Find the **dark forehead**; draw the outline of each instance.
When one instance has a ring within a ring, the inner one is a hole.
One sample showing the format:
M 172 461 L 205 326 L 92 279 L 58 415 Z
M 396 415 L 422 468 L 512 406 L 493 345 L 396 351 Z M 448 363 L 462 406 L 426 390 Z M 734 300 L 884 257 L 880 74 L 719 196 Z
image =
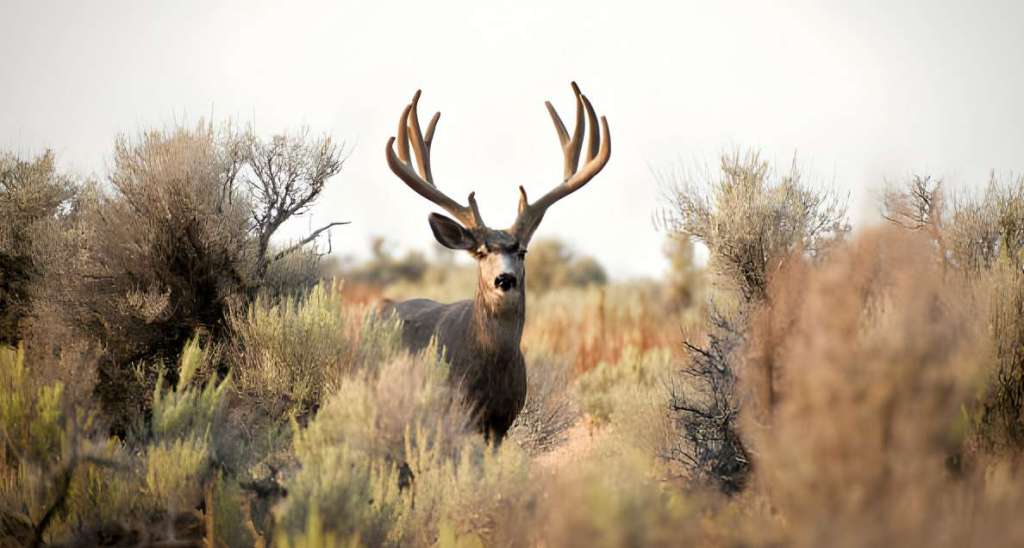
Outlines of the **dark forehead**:
M 479 235 L 485 244 L 489 247 L 503 249 L 513 249 L 519 246 L 518 239 L 504 230 L 499 230 L 487 229 L 485 232 Z

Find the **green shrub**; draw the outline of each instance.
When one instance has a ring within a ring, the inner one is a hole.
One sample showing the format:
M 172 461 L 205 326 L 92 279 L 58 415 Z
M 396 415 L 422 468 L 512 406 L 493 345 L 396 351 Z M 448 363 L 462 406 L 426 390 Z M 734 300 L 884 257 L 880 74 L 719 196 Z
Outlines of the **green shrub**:
M 30 377 L 23 350 L 0 346 L 0 433 L 3 437 L 0 455 L 0 531 L 20 544 L 40 542 L 66 535 L 71 525 L 83 517 L 68 511 L 84 507 L 82 499 L 94 491 L 87 488 L 86 478 L 97 475 L 97 467 L 107 468 L 106 473 L 116 464 L 112 459 L 118 453 L 114 446 L 104 447 L 88 438 L 92 418 L 73 411 L 69 413 L 60 383 L 40 384 Z M 110 492 L 117 488 L 115 479 L 110 485 Z
M 557 475 L 545 478 L 546 482 L 540 489 L 545 493 L 528 516 L 529 525 L 525 526 L 515 518 L 505 525 L 514 531 L 512 545 L 576 546 L 707 546 L 720 544 L 708 533 L 709 523 L 717 518 L 718 503 L 701 500 L 699 493 L 683 493 L 676 484 L 663 482 L 650 473 L 656 467 L 651 455 L 632 447 L 621 445 L 621 438 L 614 438 L 599 442 L 588 458 L 570 464 Z
M 496 529 L 503 513 L 516 503 L 526 481 L 528 458 L 513 442 L 496 449 L 488 447 L 472 427 L 471 415 L 447 382 L 447 367 L 430 347 L 418 355 L 400 354 L 375 367 L 369 364 L 345 377 L 305 430 L 296 426 L 294 453 L 299 467 L 286 484 L 289 495 L 276 510 L 282 541 L 289 538 L 311 543 L 310 538 L 355 539 L 370 545 L 431 545 L 438 541 L 442 522 L 458 537 L 486 540 Z
M 637 389 L 643 389 L 663 384 L 674 360 L 669 349 L 657 348 L 643 352 L 634 347 L 626 347 L 617 363 L 602 362 L 596 367 L 579 378 L 578 389 L 581 407 L 598 424 L 606 424 L 611 422 L 620 402 L 636 395 Z
M 165 388 L 163 378 L 158 378 L 153 398 L 150 428 L 155 438 L 162 441 L 204 437 L 209 435 L 217 423 L 226 391 L 230 385 L 228 379 L 218 382 L 214 379 L 209 380 L 202 388 L 193 385 L 197 372 L 205 365 L 209 367 L 210 349 L 201 347 L 198 338 L 192 338 L 185 346 L 180 357 L 176 375 L 178 379 L 177 388 Z
M 527 455 L 514 444 L 506 443 L 496 449 L 484 446 L 480 438 L 474 438 L 461 450 L 458 459 L 443 460 L 423 453 L 412 465 L 414 471 L 418 471 L 415 491 L 408 500 L 410 519 L 405 527 L 408 535 L 420 545 L 432 545 L 442 540 L 444 533 L 459 546 L 475 546 L 502 545 L 521 542 L 527 531 L 509 527 L 510 523 L 522 522 L 518 517 L 535 507 L 541 494 L 536 484 L 531 481 L 531 467 Z
M 39 387 L 33 386 L 25 366 L 23 349 L 0 346 L 0 426 L 3 437 L 0 468 L 0 518 L 9 532 L 25 543 L 34 538 L 34 530 L 60 497 L 61 486 L 67 473 L 63 456 L 66 440 L 64 434 L 65 427 L 60 399 L 62 388 L 59 384 Z
M 542 239 L 530 245 L 526 265 L 528 289 L 540 293 L 559 287 L 584 287 L 590 285 L 604 285 L 607 281 L 607 275 L 603 267 L 591 256 L 577 256 L 565 242 L 555 239 Z
M 394 256 L 393 244 L 380 237 L 376 237 L 371 240 L 371 258 L 353 268 L 346 269 L 345 278 L 357 283 L 368 284 L 378 286 L 386 286 L 401 282 L 410 283 L 417 283 L 421 281 L 431 266 L 427 259 L 419 251 L 410 251 L 400 258 Z
M 262 537 L 256 529 L 251 516 L 252 505 L 238 483 L 227 478 L 222 474 L 218 474 L 207 492 L 209 496 L 204 500 L 205 510 L 206 538 L 215 546 L 237 547 L 254 546 Z
M 44 386 L 35 386 L 24 363 L 25 357 L 24 349 L 20 347 L 16 350 L 9 347 L 0 347 L 0 424 L 5 440 L 5 453 L 8 457 L 41 462 L 60 455 L 63 448 L 63 412 L 61 399 L 63 388 L 60 383 Z
M 163 507 L 171 511 L 180 511 L 193 508 L 199 503 L 205 478 L 209 471 L 209 451 L 207 439 L 190 438 L 157 444 L 149 448 L 146 454 L 146 486 L 149 496 L 160 502 Z
M 184 347 L 176 372 L 178 387 L 166 387 L 161 377 L 153 397 L 153 421 L 132 430 L 132 436 L 125 440 L 109 438 L 97 427 L 93 416 L 71 402 L 63 402 L 61 384 L 37 384 L 27 373 L 23 351 L 0 347 L 0 427 L 4 436 L 0 462 L 0 523 L 20 524 L 43 535 L 36 540 L 59 543 L 74 540 L 86 544 L 96 543 L 104 535 L 118 535 L 153 528 L 160 536 L 173 529 L 181 516 L 195 516 L 195 511 L 210 486 L 215 458 L 215 442 L 222 419 L 221 413 L 229 381 L 197 383 L 196 374 L 212 355 L 194 339 Z M 24 544 L 33 540 L 35 532 L 19 537 Z
M 329 393 L 348 375 L 367 367 L 374 367 L 398 354 L 401 349 L 397 319 L 381 318 L 370 308 L 344 305 L 340 285 L 325 282 L 302 296 L 288 297 L 273 305 L 260 298 L 244 312 L 233 314 L 229 319 L 235 337 L 232 358 L 235 383 L 241 393 L 258 401 L 270 414 L 284 416 L 293 412 L 303 417 L 319 407 L 325 394 Z
M 280 548 L 337 548 L 341 547 L 352 548 L 357 548 L 364 545 L 359 535 L 353 535 L 344 541 L 339 540 L 338 536 L 331 532 L 325 532 L 324 525 L 317 508 L 314 507 L 310 509 L 305 528 L 302 532 L 290 535 L 283 531 L 279 531 L 275 540 L 274 545 Z
M 399 503 L 397 475 L 394 468 L 375 463 L 344 445 L 320 447 L 314 450 L 300 450 L 298 456 L 301 466 L 287 483 L 289 495 L 276 510 L 279 543 L 286 545 L 289 538 L 304 539 L 298 542 L 311 542 L 312 535 L 325 533 L 333 538 L 344 539 L 354 538 L 368 545 L 396 544 L 391 538 Z M 327 519 L 317 526 L 321 514 Z

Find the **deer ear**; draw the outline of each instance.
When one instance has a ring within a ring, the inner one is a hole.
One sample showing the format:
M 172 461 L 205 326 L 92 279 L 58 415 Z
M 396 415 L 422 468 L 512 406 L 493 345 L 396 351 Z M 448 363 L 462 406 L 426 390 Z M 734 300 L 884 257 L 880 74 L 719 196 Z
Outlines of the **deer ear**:
M 449 249 L 462 250 L 469 250 L 474 248 L 478 245 L 472 233 L 455 221 L 445 216 L 434 213 L 429 214 L 429 224 L 437 241 Z

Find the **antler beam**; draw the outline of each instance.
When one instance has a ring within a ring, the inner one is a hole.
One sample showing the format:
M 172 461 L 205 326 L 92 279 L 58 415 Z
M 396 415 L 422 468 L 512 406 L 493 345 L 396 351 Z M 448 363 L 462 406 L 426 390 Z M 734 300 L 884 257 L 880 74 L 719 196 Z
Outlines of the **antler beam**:
M 428 125 L 425 137 L 421 132 L 417 110 L 421 90 L 417 90 L 411 102 L 403 111 L 399 122 L 397 140 L 397 155 L 395 149 L 396 137 L 391 137 L 388 141 L 386 148 L 387 163 L 392 171 L 414 191 L 446 211 L 467 228 L 480 228 L 485 227 L 475 199 L 475 193 L 470 193 L 468 197 L 469 206 L 463 206 L 440 191 L 433 182 L 430 161 L 430 150 L 440 111 L 435 114 Z M 410 159 L 410 141 L 416 164 L 415 170 Z
M 572 88 L 576 97 L 576 111 L 575 126 L 571 138 L 567 132 L 565 126 L 557 112 L 550 102 L 544 102 L 552 119 L 564 156 L 564 169 L 563 182 L 532 204 L 528 202 L 525 189 L 520 185 L 519 214 L 511 230 L 524 243 L 528 242 L 539 225 L 547 209 L 556 202 L 582 187 L 604 168 L 610 157 L 611 147 L 609 127 L 605 116 L 600 117 L 600 137 L 598 133 L 598 118 L 588 98 L 582 94 L 576 83 L 572 82 Z M 582 169 L 578 169 L 580 155 L 583 149 L 584 130 L 589 126 L 585 160 Z

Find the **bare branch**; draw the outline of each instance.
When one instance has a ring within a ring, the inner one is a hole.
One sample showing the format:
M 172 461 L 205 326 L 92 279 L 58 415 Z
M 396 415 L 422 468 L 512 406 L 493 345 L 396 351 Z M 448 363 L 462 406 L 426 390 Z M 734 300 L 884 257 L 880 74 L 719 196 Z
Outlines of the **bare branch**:
M 305 238 L 283 250 L 280 251 L 274 255 L 272 260 L 275 261 L 279 260 L 291 253 L 296 251 L 305 245 L 313 241 L 321 235 L 325 231 L 333 227 L 350 224 L 349 220 L 344 222 L 332 222 L 314 231 Z
M 328 179 L 340 172 L 344 163 L 343 150 L 334 144 L 329 136 L 311 138 L 307 127 L 297 133 L 277 135 L 266 141 L 256 137 L 250 128 L 241 145 L 250 172 L 243 178 L 253 202 L 252 231 L 256 236 L 259 261 L 257 270 L 259 274 L 265 273 L 269 263 L 293 252 L 293 247 L 268 257 L 268 251 L 273 234 L 290 218 L 307 213 L 323 190 Z M 310 242 L 324 230 L 340 223 L 332 223 L 303 240 L 296 248 Z

